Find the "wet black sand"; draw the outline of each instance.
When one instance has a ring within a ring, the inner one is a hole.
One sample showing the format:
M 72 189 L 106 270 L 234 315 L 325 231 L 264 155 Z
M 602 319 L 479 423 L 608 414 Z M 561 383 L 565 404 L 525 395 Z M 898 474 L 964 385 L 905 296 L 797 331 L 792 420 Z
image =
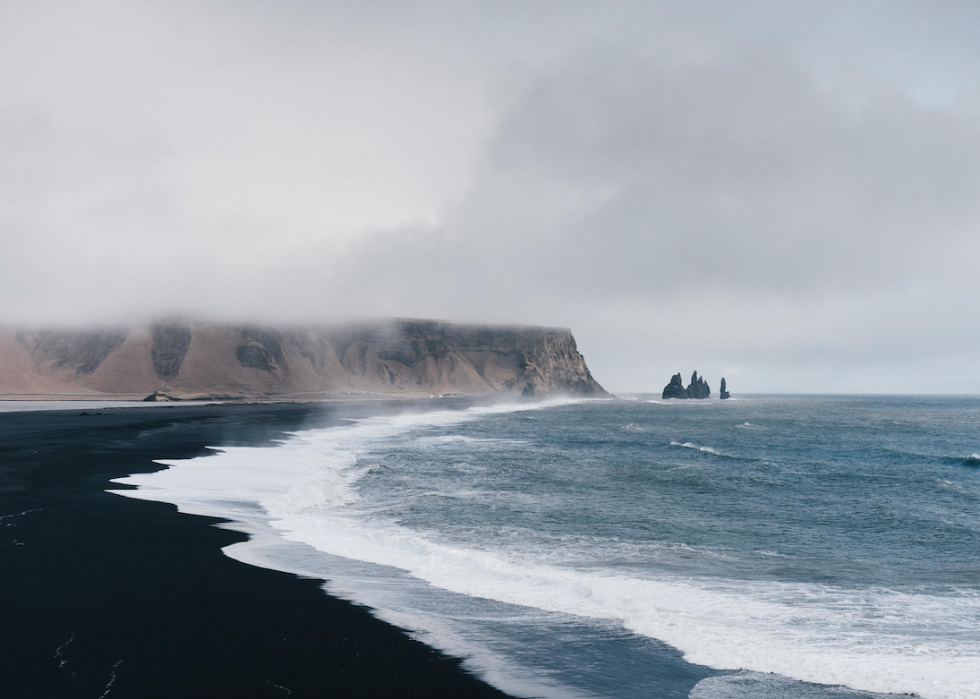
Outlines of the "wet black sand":
M 465 672 L 459 663 L 407 637 L 403 632 L 372 617 L 365 609 L 322 593 L 320 582 L 244 565 L 221 554 L 220 547 L 245 539 L 243 534 L 213 527 L 218 520 L 178 514 L 172 505 L 128 499 L 104 492 L 112 477 L 160 469 L 150 459 L 185 458 L 203 454 L 207 445 L 261 445 L 301 426 L 334 424 L 343 417 L 409 409 L 410 404 L 184 406 L 85 410 L 0 413 L 0 697 L 502 697 L 506 696 Z

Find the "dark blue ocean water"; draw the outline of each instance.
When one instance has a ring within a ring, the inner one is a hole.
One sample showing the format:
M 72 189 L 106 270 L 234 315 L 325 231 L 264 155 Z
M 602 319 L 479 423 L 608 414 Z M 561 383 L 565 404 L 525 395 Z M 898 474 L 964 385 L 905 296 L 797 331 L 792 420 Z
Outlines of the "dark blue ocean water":
M 727 401 L 624 400 L 506 406 L 367 419 L 346 427 L 302 432 L 274 449 L 230 449 L 218 456 L 173 463 L 168 471 L 128 480 L 146 486 L 138 496 L 177 502 L 184 510 L 232 517 L 255 535 L 254 542 L 231 554 L 254 563 L 331 578 L 331 590 L 370 605 L 434 645 L 467 657 L 490 680 L 515 693 L 557 696 L 825 697 L 868 696 L 859 692 L 914 692 L 936 698 L 980 697 L 980 399 L 960 397 L 756 397 Z

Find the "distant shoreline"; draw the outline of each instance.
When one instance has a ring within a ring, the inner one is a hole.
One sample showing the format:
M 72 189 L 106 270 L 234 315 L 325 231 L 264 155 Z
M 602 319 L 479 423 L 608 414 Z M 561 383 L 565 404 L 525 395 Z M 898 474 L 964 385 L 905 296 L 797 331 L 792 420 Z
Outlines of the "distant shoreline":
M 154 401 L 146 401 L 147 394 L 85 394 L 81 393 L 25 394 L 0 394 L 0 402 L 121 402 L 151 404 L 156 402 L 175 404 L 197 404 L 214 403 L 229 404 L 332 403 L 358 401 L 396 401 L 400 402 L 436 399 L 472 399 L 477 400 L 487 398 L 507 399 L 515 397 L 507 394 L 481 394 L 469 395 L 458 393 L 446 394 L 412 393 L 339 392 L 335 393 L 312 392 L 302 393 L 231 396 L 218 395 L 210 396 L 193 395 L 176 397 L 172 400 Z

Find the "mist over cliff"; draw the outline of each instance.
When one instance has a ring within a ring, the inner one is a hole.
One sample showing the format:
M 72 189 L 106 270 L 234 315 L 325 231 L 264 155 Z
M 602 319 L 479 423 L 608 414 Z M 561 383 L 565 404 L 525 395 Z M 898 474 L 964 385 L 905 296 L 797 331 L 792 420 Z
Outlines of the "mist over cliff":
M 319 399 L 371 395 L 381 397 L 413 397 L 448 394 L 545 396 L 564 395 L 601 397 L 608 395 L 592 376 L 569 329 L 528 326 L 471 325 L 422 320 L 389 320 L 325 325 L 295 325 L 285 326 L 172 321 L 132 327 L 77 329 L 0 328 L 0 398 L 141 398 L 158 391 L 177 398 Z
M 980 245 L 980 73 L 975 27 L 980 25 L 980 3 L 878 3 L 817 0 L 723 3 L 716 0 L 618 0 L 612 3 L 407 3 L 148 0 L 0 2 L 0 323 L 92 324 L 193 314 L 275 323 L 358 317 L 458 318 L 483 322 L 569 325 L 610 389 L 657 392 L 677 367 L 696 366 L 709 376 L 725 376 L 744 392 L 980 393 L 980 286 L 975 281 Z

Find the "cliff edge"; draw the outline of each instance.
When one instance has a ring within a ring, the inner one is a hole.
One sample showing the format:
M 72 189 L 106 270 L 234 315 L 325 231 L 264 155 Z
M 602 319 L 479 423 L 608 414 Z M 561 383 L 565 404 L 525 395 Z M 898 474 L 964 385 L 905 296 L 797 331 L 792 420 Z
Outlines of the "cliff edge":
M 174 398 L 321 399 L 367 395 L 382 397 L 413 397 L 452 394 L 473 395 L 506 394 L 543 397 L 557 395 L 600 397 L 609 395 L 593 378 L 568 329 L 521 326 L 484 326 L 417 320 L 397 320 L 314 326 L 280 326 L 169 322 L 144 327 L 79 330 L 0 328 L 0 397 L 7 399 L 68 399 L 143 398 L 152 393 Z

